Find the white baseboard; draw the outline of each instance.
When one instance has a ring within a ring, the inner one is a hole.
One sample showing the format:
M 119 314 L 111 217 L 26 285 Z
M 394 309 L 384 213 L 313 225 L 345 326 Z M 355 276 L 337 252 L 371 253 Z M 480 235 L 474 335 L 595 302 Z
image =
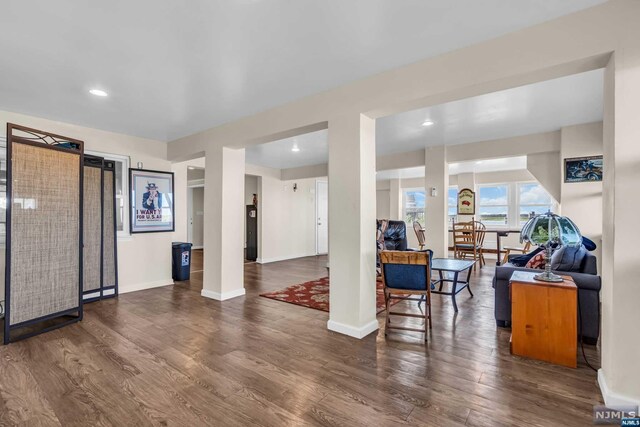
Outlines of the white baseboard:
M 375 331 L 379 329 L 378 321 L 374 320 L 367 324 L 363 326 L 358 328 L 348 325 L 331 320 L 327 321 L 327 326 L 329 330 L 353 337 L 359 339 L 361 339 Z
M 314 256 L 318 255 L 314 253 L 311 254 L 302 255 L 290 256 L 277 257 L 267 258 L 258 258 L 257 257 L 256 262 L 260 264 L 265 264 L 275 262 L 290 260 L 308 257 Z
M 201 296 L 215 300 L 222 301 L 234 298 L 245 295 L 245 288 L 241 288 L 236 290 L 228 292 L 222 293 L 212 291 L 204 289 L 201 292 Z
M 602 368 L 599 368 L 597 376 L 597 381 L 606 406 L 608 407 L 619 406 L 640 406 L 640 401 L 630 397 L 622 395 L 612 391 L 607 385 L 605 376 L 604 372 Z
M 118 289 L 119 294 L 121 294 L 143 290 L 159 287 L 165 286 L 174 285 L 173 280 L 169 279 L 157 281 L 152 282 L 140 283 L 126 286 L 120 285 Z
M 204 249 L 204 247 L 202 246 L 192 246 L 192 250 Z

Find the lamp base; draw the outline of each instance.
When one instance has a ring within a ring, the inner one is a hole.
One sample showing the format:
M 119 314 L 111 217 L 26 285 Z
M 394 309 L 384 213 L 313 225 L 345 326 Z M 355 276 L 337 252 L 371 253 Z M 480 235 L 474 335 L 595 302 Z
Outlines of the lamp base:
M 535 281 L 536 280 L 548 282 L 553 282 L 557 283 L 559 282 L 563 282 L 564 279 L 562 277 L 552 273 L 544 271 L 546 272 L 539 274 L 538 274 L 534 276 Z

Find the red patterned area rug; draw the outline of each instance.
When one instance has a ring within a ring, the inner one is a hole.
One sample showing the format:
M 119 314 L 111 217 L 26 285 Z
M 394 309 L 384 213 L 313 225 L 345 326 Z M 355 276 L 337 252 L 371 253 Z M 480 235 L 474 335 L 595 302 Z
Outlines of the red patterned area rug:
M 329 312 L 329 277 L 324 277 L 317 280 L 291 286 L 278 291 L 260 294 L 260 296 L 280 301 L 324 311 Z M 376 312 L 379 313 L 385 310 L 385 305 L 382 279 L 378 278 L 376 282 Z M 392 300 L 393 305 L 400 301 Z

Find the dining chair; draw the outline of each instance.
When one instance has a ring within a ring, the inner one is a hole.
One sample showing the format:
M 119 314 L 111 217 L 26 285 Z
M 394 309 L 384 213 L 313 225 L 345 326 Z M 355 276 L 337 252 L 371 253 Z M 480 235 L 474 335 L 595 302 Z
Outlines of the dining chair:
M 518 247 L 506 246 L 503 248 L 505 252 L 504 259 L 503 257 L 502 264 L 504 264 L 508 263 L 509 259 L 509 255 L 513 252 L 517 252 L 519 253 L 526 254 L 530 251 L 531 247 L 531 242 L 526 242 L 524 246 L 525 247 Z
M 416 235 L 419 247 L 420 250 L 424 249 L 425 243 L 425 232 L 424 228 L 418 221 L 414 221 L 413 224 L 413 228 Z
M 390 329 L 408 330 L 418 332 L 424 332 L 426 342 L 428 329 L 432 329 L 431 312 L 431 270 L 430 261 L 432 257 L 432 250 L 418 252 L 396 251 L 382 251 L 380 255 L 381 260 L 386 312 L 385 331 L 385 337 Z M 407 301 L 426 301 L 425 310 L 422 314 L 399 312 L 391 312 L 391 304 L 392 300 Z M 390 315 L 422 318 L 424 322 L 424 328 L 420 329 L 409 327 L 391 325 Z M 412 296 L 419 296 L 419 298 L 412 298 Z
M 471 256 L 473 260 L 478 262 L 481 269 L 486 263 L 484 257 L 483 248 L 484 240 L 486 233 L 486 227 L 481 221 L 471 221 L 467 222 L 453 223 L 453 238 L 454 258 L 467 259 L 468 256 Z M 474 272 L 477 264 L 474 264 Z

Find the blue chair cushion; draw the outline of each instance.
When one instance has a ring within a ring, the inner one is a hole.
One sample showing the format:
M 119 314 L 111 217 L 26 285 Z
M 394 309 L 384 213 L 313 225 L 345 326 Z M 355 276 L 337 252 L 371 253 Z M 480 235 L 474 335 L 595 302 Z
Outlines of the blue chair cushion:
M 456 248 L 466 249 L 473 250 L 473 244 L 456 244 Z M 480 245 L 476 245 L 476 249 L 480 249 L 481 247 Z
M 396 264 L 383 264 L 385 285 L 390 288 L 405 290 L 426 290 L 427 283 L 429 283 L 429 278 L 426 277 L 426 269 L 424 265 Z

